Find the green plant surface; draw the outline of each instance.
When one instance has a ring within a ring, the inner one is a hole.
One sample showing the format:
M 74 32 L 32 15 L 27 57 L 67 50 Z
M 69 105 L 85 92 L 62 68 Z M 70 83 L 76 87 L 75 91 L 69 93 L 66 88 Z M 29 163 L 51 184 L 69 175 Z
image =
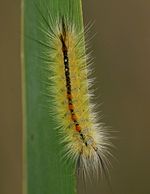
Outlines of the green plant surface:
M 75 165 L 64 161 L 60 153 L 64 146 L 60 144 L 57 132 L 55 128 L 56 124 L 50 115 L 49 110 L 53 110 L 54 108 L 51 104 L 51 97 L 47 98 L 44 92 L 46 85 L 43 81 L 49 72 L 43 74 L 43 67 L 45 64 L 39 57 L 43 51 L 43 45 L 39 44 L 36 40 L 45 41 L 41 32 L 38 27 L 41 22 L 44 22 L 41 17 L 39 10 L 41 11 L 42 15 L 46 15 L 48 9 L 53 19 L 62 15 L 67 15 L 68 18 L 70 13 L 74 15 L 72 22 L 81 27 L 83 27 L 82 18 L 82 13 L 81 0 L 38 0 L 34 1 L 30 0 L 22 0 L 22 70 L 23 102 L 23 120 L 24 124 L 23 141 L 23 147 L 24 151 L 23 155 L 24 165 L 24 169 L 23 194 L 76 194 L 76 186 Z

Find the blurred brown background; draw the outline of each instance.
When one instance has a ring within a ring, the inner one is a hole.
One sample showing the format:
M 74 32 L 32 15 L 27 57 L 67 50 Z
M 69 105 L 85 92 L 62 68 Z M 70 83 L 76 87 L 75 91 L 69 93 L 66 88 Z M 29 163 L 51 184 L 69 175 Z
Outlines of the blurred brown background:
M 150 81 L 150 24 L 149 20 L 150 16 L 150 1 L 146 0 L 128 0 L 124 1 L 118 0 L 83 0 L 85 21 L 95 21 L 93 33 L 97 33 L 91 44 L 93 51 L 93 55 L 95 59 L 97 82 L 97 94 L 99 97 L 100 103 L 103 102 L 101 107 L 104 121 L 106 125 L 111 126 L 113 130 L 119 132 L 112 134 L 117 137 L 113 142 L 117 149 L 113 151 L 118 161 L 112 160 L 113 167 L 110 171 L 112 189 L 114 194 L 150 194 L 150 188 L 149 184 L 150 178 L 150 143 L 149 139 L 150 133 L 150 121 L 149 117 L 150 113 L 150 89 L 149 85 Z M 22 135 L 21 114 L 21 73 L 20 50 L 20 0 L 1 0 L 0 5 L 0 57 L 1 61 L 0 66 L 0 156 L 0 194 L 21 194 L 21 184 L 22 172 L 21 168 L 22 156 L 21 158 L 22 150 L 21 139 Z M 102 180 L 101 182 L 95 183 L 94 187 L 88 184 L 86 191 L 80 188 L 80 194 L 107 194 L 112 193 L 108 187 L 106 181 Z
M 84 12 L 86 20 L 95 20 L 95 31 L 97 32 L 96 36 L 92 42 L 92 47 L 94 51 L 96 70 L 98 94 L 103 104 L 101 107 L 106 125 L 111 126 L 113 130 L 120 131 L 112 135 L 116 136 L 114 143 L 117 148 L 114 153 L 118 160 L 118 162 L 112 161 L 113 168 L 110 170 L 112 190 L 114 194 L 150 194 L 150 1 L 146 0 L 96 0 L 84 0 Z M 92 187 L 88 186 L 88 194 L 107 194 L 111 193 L 105 180 L 95 185 L 95 190 L 93 191 Z
M 22 129 L 21 122 L 21 77 L 20 70 L 21 72 L 20 53 L 20 0 L 13 0 L 15 1 L 7 0 L 0 0 L 0 194 L 21 194 L 21 147 L 22 149 L 21 140 Z

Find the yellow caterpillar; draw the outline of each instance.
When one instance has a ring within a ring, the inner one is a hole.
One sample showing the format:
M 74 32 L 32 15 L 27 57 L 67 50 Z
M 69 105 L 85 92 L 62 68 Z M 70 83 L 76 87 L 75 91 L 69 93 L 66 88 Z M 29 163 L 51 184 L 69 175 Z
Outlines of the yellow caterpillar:
M 48 78 L 50 87 L 48 91 L 54 102 L 54 109 L 51 111 L 54 116 L 55 121 L 58 123 L 58 132 L 61 138 L 61 143 L 65 144 L 65 157 L 75 162 L 77 171 L 82 171 L 85 176 L 91 172 L 94 174 L 99 172 L 99 170 L 107 169 L 108 162 L 107 157 L 109 154 L 109 139 L 106 130 L 101 123 L 98 122 L 97 115 L 94 109 L 94 105 L 91 101 L 92 95 L 90 91 L 91 84 L 93 84 L 89 77 L 92 70 L 90 64 L 88 66 L 89 55 L 86 54 L 84 34 L 84 30 L 81 30 L 66 17 L 62 17 L 56 20 L 55 20 L 50 17 L 48 22 L 42 15 L 44 21 L 47 26 L 47 31 L 43 30 L 43 34 L 47 36 L 47 46 L 52 49 L 47 50 L 46 56 L 49 62 L 47 70 L 51 72 Z

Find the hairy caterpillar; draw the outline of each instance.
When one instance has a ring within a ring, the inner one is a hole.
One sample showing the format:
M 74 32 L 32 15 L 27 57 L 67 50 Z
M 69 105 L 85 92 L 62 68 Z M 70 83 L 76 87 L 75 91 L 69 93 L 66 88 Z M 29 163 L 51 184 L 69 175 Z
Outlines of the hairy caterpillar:
M 94 82 L 89 78 L 91 73 L 90 59 L 85 46 L 84 29 L 81 30 L 76 24 L 72 22 L 72 18 L 69 19 L 67 16 L 58 16 L 56 20 L 49 14 L 48 18 L 44 17 L 38 8 L 46 28 L 40 28 L 48 42 L 44 43 L 38 39 L 37 41 L 47 47 L 46 57 L 48 65 L 48 73 L 49 71 L 48 81 L 50 86 L 47 91 L 53 100 L 54 108 L 51 112 L 58 124 L 57 130 L 61 139 L 61 143 L 65 144 L 65 157 L 74 161 L 76 165 L 76 169 L 78 172 L 82 171 L 85 176 L 91 173 L 98 174 L 99 170 L 107 170 L 107 166 L 110 162 L 106 159 L 109 154 L 109 148 L 110 142 L 106 131 L 102 124 L 98 122 L 98 116 L 95 111 L 95 106 L 92 101 L 93 93 L 89 90 Z

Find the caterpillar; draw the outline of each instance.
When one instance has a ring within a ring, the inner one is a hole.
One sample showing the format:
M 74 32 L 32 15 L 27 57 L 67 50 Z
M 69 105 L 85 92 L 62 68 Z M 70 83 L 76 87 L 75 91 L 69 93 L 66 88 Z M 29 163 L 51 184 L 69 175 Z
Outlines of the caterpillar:
M 78 172 L 82 171 L 85 177 L 91 173 L 96 174 L 100 171 L 106 170 L 109 163 L 107 157 L 110 153 L 109 149 L 110 145 L 109 138 L 105 127 L 98 120 L 98 115 L 95 110 L 95 105 L 92 100 L 93 96 L 91 88 L 93 81 L 90 77 L 92 71 L 89 54 L 88 55 L 85 41 L 85 29 L 81 29 L 66 16 L 62 15 L 55 19 L 49 14 L 48 21 L 41 13 L 39 9 L 38 9 L 47 28 L 41 30 L 47 38 L 47 42 L 44 43 L 38 40 L 39 43 L 47 46 L 46 58 L 48 59 L 48 73 L 49 71 L 48 81 L 50 86 L 47 91 L 52 98 L 54 108 L 51 112 L 55 120 L 58 124 L 57 131 L 61 139 L 60 143 L 65 144 L 65 152 L 64 154 L 67 159 L 74 161 L 76 167 L 76 171 Z

